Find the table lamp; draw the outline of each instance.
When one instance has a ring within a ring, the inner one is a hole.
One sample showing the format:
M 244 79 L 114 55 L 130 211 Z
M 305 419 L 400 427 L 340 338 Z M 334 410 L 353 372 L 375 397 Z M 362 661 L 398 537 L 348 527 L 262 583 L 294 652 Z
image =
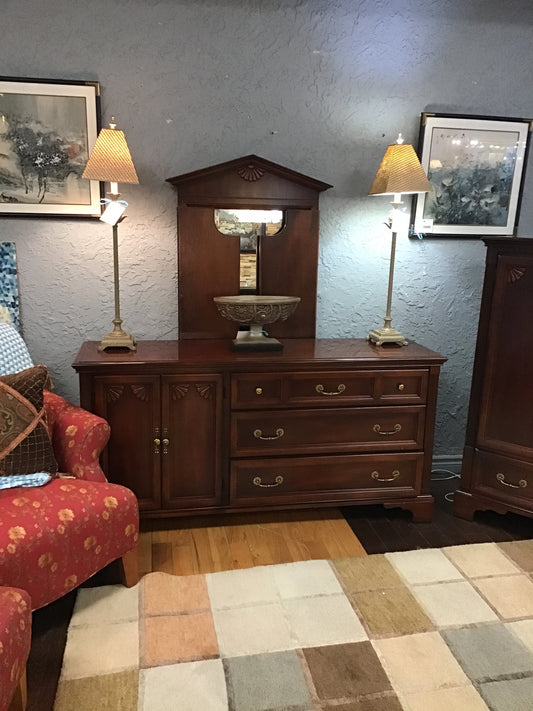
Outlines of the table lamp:
M 124 134 L 121 130 L 117 130 L 114 117 L 112 117 L 109 128 L 104 128 L 100 131 L 81 178 L 110 182 L 110 190 L 107 194 L 109 198 L 102 201 L 106 208 L 100 219 L 113 227 L 114 287 L 115 315 L 113 321 L 114 329 L 104 336 L 98 347 L 99 351 L 114 348 L 125 348 L 131 350 L 136 350 L 136 345 L 133 336 L 122 329 L 122 320 L 120 314 L 119 282 L 118 241 L 118 224 L 124 217 L 124 212 L 127 206 L 125 201 L 119 200 L 118 183 L 121 182 L 137 184 L 139 182 Z
M 399 209 L 402 203 L 401 194 L 412 194 L 432 191 L 432 187 L 423 169 L 412 145 L 404 143 L 400 133 L 397 142 L 388 147 L 369 191 L 369 195 L 393 195 L 393 211 L 388 223 L 392 233 L 392 239 L 386 314 L 383 327 L 371 331 L 367 339 L 376 344 L 393 343 L 401 345 L 407 345 L 407 341 L 400 332 L 392 328 L 391 307 L 397 231 L 398 231 Z

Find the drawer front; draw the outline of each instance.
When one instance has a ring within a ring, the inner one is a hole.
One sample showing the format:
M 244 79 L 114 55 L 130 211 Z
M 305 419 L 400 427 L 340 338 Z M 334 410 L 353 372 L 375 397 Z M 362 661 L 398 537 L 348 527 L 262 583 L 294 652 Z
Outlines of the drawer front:
M 523 461 L 482 451 L 476 449 L 473 460 L 473 492 L 497 498 L 503 502 L 514 503 L 518 504 L 522 501 L 531 507 L 533 500 L 533 463 Z
M 373 371 L 334 371 L 278 374 L 270 373 L 248 373 L 232 375 L 231 384 L 231 402 L 233 409 L 258 409 L 272 407 L 323 407 L 352 406 L 384 404 L 425 404 L 427 395 L 428 371 L 424 369 L 411 370 Z
M 362 451 L 408 451 L 421 450 L 423 446 L 425 408 L 420 406 L 401 407 L 317 409 L 240 412 L 233 413 L 231 420 L 231 455 L 240 457 L 266 455 L 357 452 Z
M 231 466 L 230 501 L 232 505 L 243 505 L 275 503 L 298 503 L 318 501 L 345 502 L 350 499 L 375 500 L 413 495 L 420 491 L 423 466 L 423 454 L 408 454 L 362 455 L 328 456 L 318 456 L 306 458 L 280 458 L 273 460 L 234 460 Z

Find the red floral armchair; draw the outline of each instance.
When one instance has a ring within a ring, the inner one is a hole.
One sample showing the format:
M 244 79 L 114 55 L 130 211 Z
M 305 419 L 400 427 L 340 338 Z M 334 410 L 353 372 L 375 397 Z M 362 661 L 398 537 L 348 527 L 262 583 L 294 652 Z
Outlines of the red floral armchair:
M 109 438 L 110 430 L 106 421 L 69 403 L 57 395 L 45 390 L 44 401 L 47 422 L 60 475 L 44 486 L 27 488 L 20 487 L 0 490 L 0 585 L 21 588 L 29 593 L 32 609 L 37 609 L 60 597 L 86 580 L 113 560 L 122 559 L 123 583 L 129 586 L 138 581 L 136 551 L 139 521 L 137 500 L 133 492 L 122 486 L 108 482 L 99 464 L 99 455 Z
M 25 666 L 30 651 L 31 635 L 31 608 L 29 596 L 24 590 L 6 587 L 0 589 L 0 711 L 23 709 L 25 704 Z

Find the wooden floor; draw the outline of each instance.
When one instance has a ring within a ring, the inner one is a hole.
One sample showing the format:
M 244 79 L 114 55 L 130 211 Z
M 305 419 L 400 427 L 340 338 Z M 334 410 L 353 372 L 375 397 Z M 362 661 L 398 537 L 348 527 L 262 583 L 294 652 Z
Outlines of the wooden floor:
M 248 514 L 190 519 L 156 520 L 142 521 L 139 548 L 139 568 L 141 574 L 156 571 L 179 575 L 216 572 L 226 570 L 315 559 L 326 559 L 367 555 L 343 515 L 336 509 L 319 510 L 276 513 Z
M 332 558 L 479 542 L 501 541 L 533 538 L 533 519 L 510 514 L 503 516 L 490 512 L 479 512 L 473 522 L 464 521 L 453 516 L 449 494 L 456 488 L 457 480 L 435 480 L 431 483 L 436 502 L 434 518 L 430 523 L 413 523 L 409 512 L 377 506 L 351 507 L 340 511 L 326 510 L 233 517 L 215 522 L 212 518 L 175 522 L 164 520 L 143 523 L 139 552 L 141 573 L 160 570 L 177 574 L 186 574 L 315 558 Z M 28 665 L 28 711 L 52 711 L 69 621 L 75 599 L 75 591 L 33 614 L 32 648 Z M 109 566 L 91 580 L 91 584 L 101 585 L 119 582 L 115 566 Z M 174 528 L 165 530 L 171 524 Z

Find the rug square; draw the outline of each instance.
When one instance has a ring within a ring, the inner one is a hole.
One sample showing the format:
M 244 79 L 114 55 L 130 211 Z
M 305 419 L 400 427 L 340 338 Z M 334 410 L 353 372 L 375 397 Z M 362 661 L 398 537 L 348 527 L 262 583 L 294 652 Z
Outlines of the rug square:
M 104 586 L 78 589 L 75 604 L 70 623 L 71 627 L 83 625 L 100 625 L 137 620 L 139 616 L 139 585 L 129 588 L 122 585 Z
M 146 617 L 142 623 L 142 645 L 140 653 L 140 663 L 142 667 L 148 667 L 194 661 L 216 657 L 219 653 L 216 635 L 212 616 L 210 612 L 197 613 L 169 616 Z
M 481 543 L 465 545 L 446 547 L 442 549 L 447 556 L 467 577 L 472 578 L 501 575 L 511 575 L 521 572 L 519 568 L 506 556 L 496 543 Z
M 452 582 L 433 585 L 417 586 L 413 588 L 413 593 L 424 609 L 437 626 L 442 627 L 497 621 L 498 617 L 486 602 L 470 583 L 465 582 Z
M 283 604 L 292 634 L 296 638 L 298 647 L 308 647 L 361 641 L 369 639 L 357 615 L 344 594 L 285 600 Z
M 531 711 L 532 707 L 533 693 L 533 677 L 496 681 L 480 684 L 480 692 L 492 711 Z
M 529 619 L 504 624 L 505 627 L 510 630 L 533 652 L 533 619 Z
M 294 649 L 296 644 L 290 633 L 287 621 L 281 603 L 271 604 L 225 610 L 213 610 L 213 616 L 221 655 L 226 657 L 266 653 Z
M 488 711 L 488 708 L 483 700 L 476 690 L 471 684 L 467 686 L 455 687 L 420 692 L 413 694 L 407 694 L 404 698 L 406 711 L 449 711 L 455 709 L 462 711 Z
M 291 711 L 307 711 L 312 708 L 311 696 L 306 682 L 301 663 L 296 652 L 292 650 L 288 651 L 224 659 L 223 662 L 228 681 L 229 708 L 233 711 L 259 711 L 291 709 Z
M 321 703 L 319 707 L 320 711 L 404 711 L 404 709 L 394 692 L 385 692 L 378 697 L 374 697 L 352 701 L 347 703 L 337 703 L 331 704 L 328 702 Z
M 223 609 L 274 602 L 279 601 L 278 591 L 272 573 L 273 566 L 258 566 L 253 568 L 233 570 L 207 574 L 205 576 L 212 609 Z
M 438 632 L 428 632 L 419 634 L 373 640 L 372 643 L 377 652 L 390 679 L 394 688 L 400 695 L 432 690 L 448 687 L 468 685 L 469 681 L 459 664 Z
M 194 575 L 176 576 L 160 572 L 156 572 L 145 575 L 141 582 L 141 610 L 146 616 L 167 615 L 196 612 L 210 610 L 210 603 L 204 575 Z
M 82 709 L 98 709 L 98 711 L 137 711 L 139 676 L 138 668 L 112 674 L 61 681 L 59 682 L 54 705 L 54 711 L 78 711 Z
M 414 585 L 456 580 L 462 580 L 463 576 L 440 549 L 417 549 L 419 550 L 405 551 L 384 554 L 387 559 L 408 583 Z
M 531 573 L 533 572 L 533 539 L 522 540 L 503 542 L 498 543 L 498 545 L 523 571 Z
M 495 624 L 441 631 L 441 634 L 468 676 L 474 681 L 481 682 L 495 679 L 507 675 L 514 675 L 528 673 L 533 673 L 533 655 L 519 639 L 503 624 Z
M 372 556 L 337 559 L 331 562 L 344 590 L 350 593 L 402 586 L 405 584 L 389 561 L 382 554 L 370 555 Z
M 221 659 L 217 659 L 155 667 L 141 670 L 140 675 L 138 711 L 201 711 L 227 711 L 228 707 L 226 683 Z
M 61 674 L 61 680 L 109 674 L 128 669 L 136 669 L 139 665 L 139 634 L 137 621 L 130 621 L 113 624 L 99 625 L 87 627 L 74 627 L 69 630 L 66 643 Z
M 533 582 L 527 575 L 515 575 L 492 578 L 485 578 L 476 580 L 476 585 L 482 594 L 494 608 L 503 619 L 514 619 L 533 615 Z
M 392 690 L 391 684 L 383 668 L 377 655 L 369 641 L 356 643 L 308 648 L 302 651 L 308 666 L 317 695 L 320 700 L 355 700 L 361 697 L 377 694 Z
M 308 597 L 309 596 L 342 593 L 342 588 L 331 566 L 327 560 L 311 560 L 299 562 L 272 566 L 272 572 L 280 595 L 283 599 Z
M 434 625 L 410 591 L 402 583 L 402 587 L 356 593 L 351 595 L 352 602 L 359 614 L 371 636 L 377 636 L 411 634 L 434 630 Z

